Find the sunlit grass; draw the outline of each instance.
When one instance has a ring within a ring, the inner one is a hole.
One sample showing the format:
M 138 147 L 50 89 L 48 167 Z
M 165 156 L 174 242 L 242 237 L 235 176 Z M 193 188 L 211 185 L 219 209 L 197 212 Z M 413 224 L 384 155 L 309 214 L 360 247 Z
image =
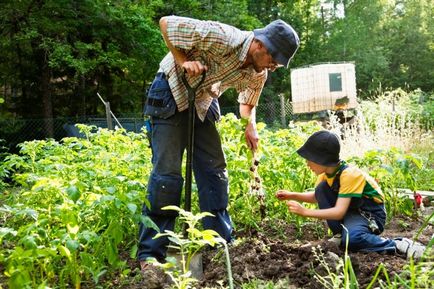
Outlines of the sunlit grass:
M 375 101 L 363 101 L 358 109 L 356 120 L 350 124 L 340 124 L 336 115 L 332 114 L 330 118 L 329 128 L 335 132 L 342 136 L 342 140 L 341 157 L 345 159 L 353 156 L 362 157 L 367 151 L 374 150 L 388 150 L 392 148 L 396 148 L 408 153 L 418 152 L 426 155 L 432 151 L 432 145 L 434 138 L 434 134 L 432 130 L 432 121 L 426 120 L 420 111 L 414 109 L 420 105 L 411 102 L 415 95 L 398 91 L 387 92 L 379 95 Z

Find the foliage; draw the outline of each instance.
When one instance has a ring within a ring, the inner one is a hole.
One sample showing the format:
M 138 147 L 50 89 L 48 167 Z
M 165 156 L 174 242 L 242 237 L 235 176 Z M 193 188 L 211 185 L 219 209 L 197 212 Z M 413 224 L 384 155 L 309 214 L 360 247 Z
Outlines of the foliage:
M 190 271 L 192 259 L 206 246 L 215 247 L 218 245 L 226 245 L 226 241 L 219 236 L 218 233 L 212 230 L 204 230 L 202 231 L 198 229 L 199 223 L 204 217 L 213 216 L 211 213 L 205 212 L 195 214 L 186 211 L 175 206 L 168 206 L 163 208 L 163 210 L 174 210 L 179 213 L 181 222 L 185 225 L 185 232 L 178 233 L 166 230 L 164 233 L 158 233 L 154 238 L 167 237 L 171 243 L 170 247 L 176 250 L 180 257 L 180 262 L 177 262 L 176 257 L 170 257 L 166 258 L 167 262 L 163 264 L 155 260 L 153 263 L 162 268 L 171 278 L 174 283 L 174 286 L 179 289 L 186 289 L 191 287 L 197 280 L 192 277 L 192 272 Z
M 0 36 L 0 85 L 4 102 L 0 107 L 0 115 L 7 118 L 37 116 L 48 118 L 55 116 L 80 116 L 102 114 L 103 107 L 98 103 L 95 95 L 98 90 L 111 104 L 112 109 L 119 113 L 140 112 L 144 101 L 143 92 L 152 79 L 159 62 L 167 51 L 159 31 L 158 21 L 161 16 L 172 14 L 219 21 L 247 30 L 258 29 L 279 17 L 292 25 L 300 34 L 301 46 L 290 67 L 297 67 L 319 62 L 352 61 L 356 63 L 358 87 L 361 96 L 365 97 L 381 87 L 394 88 L 403 86 L 428 92 L 433 90 L 433 38 L 432 3 L 428 0 L 382 1 L 305 0 L 299 1 L 273 0 L 268 1 L 248 0 L 225 1 L 195 0 L 170 1 L 152 0 L 124 1 L 73 1 L 69 0 L 21 1 L 4 0 L 0 9 L 0 21 L 2 25 Z M 270 74 L 262 99 L 271 103 L 280 93 L 290 98 L 290 74 L 283 69 Z M 223 103 L 234 103 L 236 95 L 232 89 L 223 98 Z M 51 136 L 48 123 L 46 135 Z
M 92 280 L 96 285 L 109 268 L 111 272 L 125 269 L 126 263 L 119 257 L 119 247 L 124 246 L 131 249 L 131 254 L 135 255 L 136 246 L 132 236 L 136 235 L 137 223 L 142 222 L 149 226 L 153 225 L 148 218 L 141 215 L 141 210 L 137 208 L 143 201 L 147 178 L 150 169 L 149 152 L 144 135 L 128 134 L 121 130 L 114 132 L 103 130 L 92 132 L 93 128 L 83 127 L 87 139 L 66 138 L 60 143 L 53 140 L 26 142 L 21 145 L 21 156 L 14 155 L 8 156 L 2 166 L 18 187 L 18 191 L 7 190 L 2 193 L 1 221 L 8 225 L 3 227 L 0 238 L 4 246 L 0 256 L 0 262 L 4 264 L 5 274 L 9 279 L 9 288 L 37 287 L 43 284 L 52 284 L 57 281 L 60 288 L 78 287 L 83 280 Z
M 19 288 L 55 285 L 59 288 L 72 288 L 84 283 L 100 284 L 102 278 L 118 277 L 128 274 L 125 258 L 120 256 L 120 252 L 127 250 L 133 258 L 137 250 L 136 239 L 138 222 L 144 222 L 148 227 L 153 225 L 148 218 L 142 216 L 139 208 L 145 200 L 146 185 L 151 169 L 151 152 L 145 134 L 128 133 L 123 130 L 112 131 L 86 126 L 80 126 L 84 139 L 65 138 L 60 142 L 52 140 L 24 142 L 19 155 L 6 155 L 0 166 L 0 179 L 5 180 L 0 198 L 0 221 L 3 226 L 0 232 L 0 238 L 3 248 L 0 252 L 0 263 L 11 288 Z M 257 124 L 261 140 L 257 156 L 261 160 L 258 169 L 265 193 L 266 217 L 293 223 L 302 231 L 307 221 L 286 212 L 287 208 L 273 196 L 276 190 L 283 189 L 301 192 L 313 187 L 315 178 L 295 152 L 304 142 L 310 134 L 320 128 L 316 123 L 304 123 L 288 129 L 270 130 L 263 124 Z M 398 187 L 426 189 L 432 179 L 433 171 L 426 153 L 419 155 L 410 154 L 400 149 L 369 150 L 364 156 L 354 156 L 350 161 L 357 164 L 380 180 L 380 184 L 388 196 L 389 212 L 402 212 L 406 210 L 405 201 L 395 192 Z M 249 195 L 251 154 L 245 145 L 242 122 L 233 115 L 226 115 L 218 125 L 227 161 L 227 167 L 230 177 L 230 197 L 229 210 L 232 214 L 234 225 L 239 230 L 250 227 L 259 228 L 260 217 L 257 196 Z M 198 229 L 189 232 L 200 237 L 203 232 Z M 192 201 L 194 213 L 198 211 L 197 202 Z
M 282 188 L 301 192 L 313 185 L 314 178 L 305 165 L 304 160 L 297 155 L 295 151 L 313 131 L 317 130 L 318 126 L 303 126 L 297 127 L 292 130 L 282 129 L 275 131 L 266 130 L 265 124 L 260 123 L 257 127 L 262 140 L 257 156 L 260 162 L 258 170 L 261 177 L 265 194 L 265 202 L 267 209 L 271 211 L 275 217 L 284 219 L 288 217 L 285 206 L 274 197 L 274 192 Z M 239 131 L 243 131 L 243 126 L 234 115 L 230 114 L 225 116 L 218 125 L 221 135 L 225 154 L 227 158 L 227 169 L 230 176 L 230 210 L 238 212 L 234 218 L 235 224 L 240 223 L 250 227 L 257 227 L 261 214 L 251 214 L 252 210 L 259 212 L 257 196 L 249 194 L 250 189 L 250 167 L 252 155 L 245 144 L 244 135 Z
M 0 45 L 3 52 L 1 81 L 2 87 L 11 88 L 14 95 L 19 95 L 19 99 L 6 102 L 20 115 L 43 115 L 48 118 L 54 115 L 84 115 L 88 113 L 95 114 L 97 102 L 88 102 L 88 98 L 94 99 L 97 90 L 108 98 L 114 109 L 126 107 L 130 110 L 133 102 L 139 103 L 144 79 L 150 78 L 164 52 L 163 43 L 158 29 L 152 19 L 155 7 L 163 3 L 156 1 L 70 1 L 66 0 L 58 1 L 8 1 L 1 6 L 0 20 L 3 24 Z M 128 94 L 129 98 L 122 98 L 123 94 Z M 29 101 L 36 105 L 28 106 Z M 79 101 L 74 101 L 73 96 Z

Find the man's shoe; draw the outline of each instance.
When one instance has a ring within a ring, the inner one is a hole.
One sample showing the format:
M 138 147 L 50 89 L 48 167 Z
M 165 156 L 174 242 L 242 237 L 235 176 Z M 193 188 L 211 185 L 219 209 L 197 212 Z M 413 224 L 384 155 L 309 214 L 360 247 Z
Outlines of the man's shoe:
M 413 241 L 407 238 L 396 238 L 398 239 L 394 239 L 396 246 L 396 251 L 401 254 L 406 256 L 409 260 L 412 256 L 415 260 L 421 258 L 424 252 L 426 247 L 420 243 L 416 242 Z
M 143 288 L 149 289 L 153 289 L 162 288 L 166 285 L 167 285 L 167 276 L 164 271 L 160 268 L 148 262 L 144 261 L 140 261 L 140 266 L 143 278 L 146 282 Z

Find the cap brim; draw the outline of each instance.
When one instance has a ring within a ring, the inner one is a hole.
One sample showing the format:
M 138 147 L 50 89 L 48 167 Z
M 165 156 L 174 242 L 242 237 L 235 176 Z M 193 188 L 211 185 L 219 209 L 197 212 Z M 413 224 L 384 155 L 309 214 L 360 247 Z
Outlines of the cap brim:
M 304 146 L 303 146 L 297 150 L 297 153 L 302 157 L 307 160 L 314 161 L 312 156 L 309 152 L 309 151 L 304 148 Z
M 318 158 L 319 157 L 311 153 L 303 146 L 301 148 L 297 150 L 297 153 L 302 157 L 307 160 L 318 164 L 324 166 L 336 166 L 339 164 L 340 160 L 339 160 L 335 162 L 325 162 L 322 160 Z
M 288 68 L 290 60 L 281 53 L 278 50 L 269 40 L 265 35 L 262 30 L 263 29 L 255 29 L 254 32 L 255 38 L 261 41 L 265 46 L 270 54 L 273 58 L 273 60 L 279 64 L 285 66 L 283 67 Z

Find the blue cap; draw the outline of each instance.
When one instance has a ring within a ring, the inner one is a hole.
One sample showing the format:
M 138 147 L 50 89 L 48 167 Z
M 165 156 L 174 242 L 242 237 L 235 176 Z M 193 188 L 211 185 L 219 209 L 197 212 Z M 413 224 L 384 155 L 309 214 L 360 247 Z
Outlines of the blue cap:
M 265 27 L 261 29 L 256 29 L 253 31 L 256 39 L 260 40 L 266 47 L 268 51 L 276 62 L 286 67 L 287 68 L 290 61 L 296 52 L 300 44 L 299 38 L 295 30 L 288 24 L 282 20 L 279 19 L 272 22 Z

